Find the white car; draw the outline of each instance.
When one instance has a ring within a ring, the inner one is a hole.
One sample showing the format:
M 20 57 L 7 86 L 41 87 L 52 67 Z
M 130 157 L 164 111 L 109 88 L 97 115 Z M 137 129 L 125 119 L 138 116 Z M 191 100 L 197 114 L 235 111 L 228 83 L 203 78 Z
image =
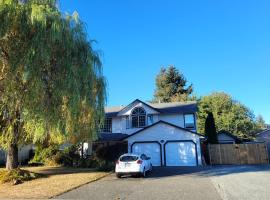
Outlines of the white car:
M 116 162 L 115 170 L 117 178 L 121 178 L 121 176 L 126 175 L 139 175 L 145 177 L 147 172 L 151 171 L 152 169 L 152 167 L 151 158 L 146 156 L 145 154 L 125 154 L 121 156 L 120 157 Z

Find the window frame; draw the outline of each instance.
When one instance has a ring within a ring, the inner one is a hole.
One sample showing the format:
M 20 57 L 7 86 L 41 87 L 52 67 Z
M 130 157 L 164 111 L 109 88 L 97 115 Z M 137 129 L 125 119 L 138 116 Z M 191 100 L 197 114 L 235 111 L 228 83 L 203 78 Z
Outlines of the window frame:
M 134 128 L 143 128 L 147 126 L 147 115 L 145 109 L 142 107 L 135 107 L 131 112 L 130 116 L 131 122 L 131 127 Z M 138 111 L 140 108 L 143 112 L 143 115 L 142 112 L 139 112 Z M 141 120 L 141 117 L 145 118 L 143 119 L 145 120 Z M 143 125 L 140 123 L 143 122 Z M 134 113 L 136 110 L 137 112 L 135 113 Z M 136 124 L 135 126 L 133 125 Z M 135 124 L 134 122 L 135 120 Z
M 101 127 L 101 132 L 106 133 L 112 133 L 112 117 L 105 117 L 103 125 Z M 106 121 L 107 123 L 109 119 L 110 120 L 110 124 L 106 123 Z M 107 126 L 109 127 L 106 127 Z
M 154 122 L 153 114 L 148 114 L 147 117 L 147 125 L 152 125 Z
M 130 129 L 130 119 L 129 115 L 127 115 L 125 116 L 126 124 L 126 129 Z
M 187 129 L 191 130 L 195 130 L 196 128 L 196 118 L 194 113 L 184 113 L 184 127 Z M 188 115 L 192 115 L 193 117 L 193 127 L 187 127 L 186 124 L 187 126 L 186 121 L 186 116 Z

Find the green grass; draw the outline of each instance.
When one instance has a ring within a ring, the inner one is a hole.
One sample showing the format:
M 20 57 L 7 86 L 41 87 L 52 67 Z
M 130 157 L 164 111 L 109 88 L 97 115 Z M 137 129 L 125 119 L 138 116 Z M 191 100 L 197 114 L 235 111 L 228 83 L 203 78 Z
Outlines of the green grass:
M 23 170 L 18 168 L 9 171 L 4 169 L 0 170 L 0 183 L 11 183 L 15 184 L 22 183 L 22 182 L 32 180 L 38 178 L 44 177 L 44 175 L 28 171 L 29 170 Z

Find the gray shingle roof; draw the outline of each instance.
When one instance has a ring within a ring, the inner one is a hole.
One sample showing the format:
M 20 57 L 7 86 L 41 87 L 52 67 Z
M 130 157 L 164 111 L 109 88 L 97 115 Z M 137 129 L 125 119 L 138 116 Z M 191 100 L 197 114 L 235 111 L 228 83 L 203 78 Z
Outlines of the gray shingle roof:
M 119 141 L 128 136 L 127 134 L 117 133 L 101 133 L 99 136 L 98 142 L 99 141 Z
M 166 113 L 170 114 L 175 113 L 186 113 L 190 112 L 192 113 L 198 111 L 197 104 L 195 101 L 190 101 L 188 102 L 181 102 L 163 103 L 146 103 L 142 102 L 147 105 L 148 105 L 156 110 L 161 113 Z M 127 106 L 120 106 L 106 107 L 105 110 L 106 116 L 111 117 L 116 116 L 118 113 L 119 112 Z
M 158 112 L 165 113 L 175 113 L 184 112 L 182 113 L 191 112 L 196 112 L 198 110 L 197 105 L 198 104 L 194 101 L 189 101 L 191 102 L 182 102 L 164 103 L 160 103 L 148 104 L 158 110 L 160 111 Z
M 261 135 L 268 134 L 270 135 L 270 129 L 265 129 L 267 130 L 264 130 L 256 134 L 256 136 L 260 137 Z

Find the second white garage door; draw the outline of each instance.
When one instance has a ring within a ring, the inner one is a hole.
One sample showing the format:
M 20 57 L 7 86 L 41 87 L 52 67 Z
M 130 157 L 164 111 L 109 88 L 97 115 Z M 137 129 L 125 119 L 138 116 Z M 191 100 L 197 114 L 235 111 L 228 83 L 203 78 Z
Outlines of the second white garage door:
M 175 142 L 169 142 L 165 144 L 165 154 L 166 166 L 195 166 L 197 165 L 196 152 L 196 146 L 193 142 L 185 141 L 177 141 Z
M 137 142 L 132 145 L 132 153 L 142 154 L 146 154 L 147 156 L 151 157 L 151 161 L 153 166 L 161 166 L 161 151 L 160 144 L 159 144 L 155 142 Z

